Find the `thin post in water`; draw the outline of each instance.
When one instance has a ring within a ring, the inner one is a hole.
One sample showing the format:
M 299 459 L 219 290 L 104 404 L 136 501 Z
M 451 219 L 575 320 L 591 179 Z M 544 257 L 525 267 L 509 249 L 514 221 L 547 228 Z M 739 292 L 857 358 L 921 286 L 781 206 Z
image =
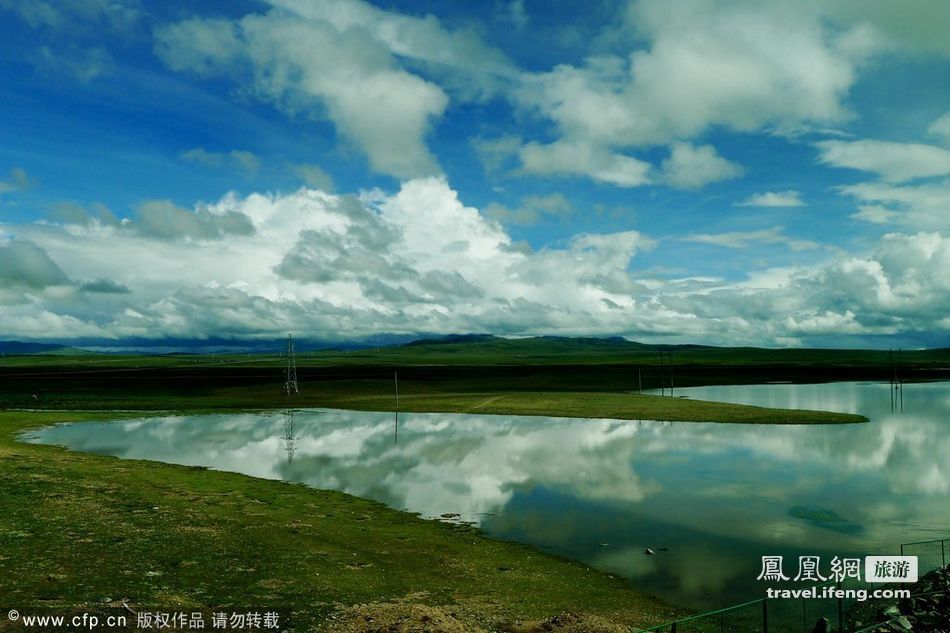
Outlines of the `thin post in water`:
M 893 349 L 888 349 L 889 369 L 889 388 L 890 396 L 891 412 L 894 412 L 895 408 L 895 380 L 896 372 L 894 368 Z
M 900 403 L 900 407 L 901 413 L 903 410 L 903 387 L 902 364 L 902 349 L 898 349 L 898 377 L 899 387 Z
M 398 423 L 399 403 L 398 380 L 398 372 L 394 372 L 394 383 L 395 405 L 394 430 L 394 444 L 398 443 Z

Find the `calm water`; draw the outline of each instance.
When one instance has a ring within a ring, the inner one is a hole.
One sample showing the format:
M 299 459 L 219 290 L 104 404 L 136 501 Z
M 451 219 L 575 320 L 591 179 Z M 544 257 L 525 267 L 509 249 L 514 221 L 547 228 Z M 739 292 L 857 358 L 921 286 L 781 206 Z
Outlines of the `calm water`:
M 776 406 L 856 412 L 872 418 L 869 424 L 826 426 L 774 426 L 647 422 L 449 414 L 402 414 L 395 443 L 392 414 L 323 410 L 298 411 L 295 415 L 267 414 L 186 416 L 58 426 L 37 431 L 28 439 L 95 453 L 209 467 L 344 491 L 432 517 L 455 512 L 496 537 L 526 542 L 631 579 L 636 586 L 685 605 L 701 608 L 762 596 L 762 587 L 756 580 L 763 555 L 781 554 L 796 562 L 799 555 L 820 554 L 825 566 L 833 555 L 891 554 L 899 543 L 946 536 L 950 530 L 950 382 L 906 385 L 903 413 L 892 413 L 887 383 L 838 383 L 815 385 L 764 385 L 678 389 L 678 396 Z M 656 550 L 654 557 L 643 554 L 646 546 Z

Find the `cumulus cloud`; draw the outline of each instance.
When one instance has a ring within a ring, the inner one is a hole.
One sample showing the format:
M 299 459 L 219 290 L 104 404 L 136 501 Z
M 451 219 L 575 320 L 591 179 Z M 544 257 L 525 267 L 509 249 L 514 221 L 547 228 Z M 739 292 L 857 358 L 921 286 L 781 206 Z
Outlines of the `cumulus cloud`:
M 947 332 L 939 317 L 950 308 L 950 267 L 950 241 L 937 233 L 897 234 L 885 235 L 872 253 L 862 256 L 843 256 L 827 264 L 811 269 L 788 269 L 774 272 L 761 279 L 705 291 L 701 297 L 680 297 L 670 302 L 685 309 L 689 306 L 699 318 L 720 320 L 721 325 L 744 326 L 766 332 L 777 339 L 814 340 L 815 335 L 885 335 Z
M 215 169 L 227 168 L 239 170 L 250 176 L 255 175 L 260 168 L 260 159 L 254 153 L 244 150 L 233 150 L 229 152 L 212 152 L 201 147 L 197 147 L 180 153 L 179 158 L 183 161 Z
M 0 245 L 0 287 L 22 287 L 32 289 L 43 289 L 53 286 L 69 284 L 69 280 L 66 274 L 44 249 L 30 241 L 14 240 Z
M 320 339 L 355 339 L 380 333 L 443 333 L 485 331 L 515 335 L 538 334 L 609 335 L 716 343 L 765 344 L 791 340 L 822 341 L 822 337 L 947 331 L 950 291 L 950 242 L 938 233 L 889 233 L 871 253 L 830 255 L 825 264 L 758 271 L 739 281 L 688 278 L 659 281 L 631 270 L 640 253 L 658 247 L 657 241 L 637 231 L 577 235 L 563 244 L 535 250 L 515 242 L 501 224 L 480 210 L 465 205 L 443 179 L 429 178 L 406 182 L 397 192 L 367 191 L 357 195 L 334 195 L 309 188 L 282 195 L 228 195 L 213 204 L 189 210 L 154 201 L 144 215 L 117 222 L 4 224 L 0 231 L 17 237 L 3 246 L 0 319 L 6 336 L 73 337 L 274 337 L 289 331 Z M 738 249 L 761 243 L 804 249 L 818 246 L 774 229 L 690 236 L 695 241 Z M 95 305 L 83 297 L 98 291 Z
M 864 61 L 873 53 L 887 48 L 873 27 L 841 19 L 834 23 L 819 10 L 804 11 L 794 3 L 703 0 L 675 3 L 658 0 L 630 1 L 626 28 L 637 36 L 626 40 L 627 51 L 589 57 L 579 64 L 560 64 L 545 73 L 525 73 L 513 97 L 520 106 L 551 122 L 561 137 L 547 145 L 528 144 L 521 156 L 525 171 L 536 173 L 573 173 L 628 187 L 646 183 L 645 178 L 603 178 L 605 157 L 635 159 L 622 153 L 626 150 L 671 144 L 671 155 L 664 165 L 662 181 L 677 187 L 697 188 L 707 183 L 740 175 L 740 168 L 718 156 L 711 146 L 696 147 L 685 143 L 716 127 L 742 132 L 770 129 L 797 129 L 840 123 L 851 115 L 843 103 Z M 592 168 L 589 160 L 579 160 L 572 166 L 557 149 L 589 147 L 588 156 L 600 157 L 600 167 Z
M 30 236 L 49 249 L 79 279 L 108 279 L 135 292 L 113 295 L 117 304 L 109 322 L 101 324 L 103 336 L 205 336 L 213 334 L 269 337 L 288 328 L 328 338 L 360 337 L 380 331 L 476 331 L 520 332 L 532 328 L 559 331 L 577 322 L 593 324 L 608 305 L 631 306 L 634 283 L 626 272 L 632 258 L 655 242 L 635 231 L 605 235 L 585 234 L 573 238 L 565 248 L 532 251 L 514 243 L 498 223 L 463 205 L 442 179 L 408 181 L 395 195 L 368 192 L 354 198 L 305 189 L 287 196 L 231 196 L 191 212 L 163 201 L 144 204 L 135 218 L 112 226 L 96 222 L 65 226 L 46 224 L 4 226 L 4 230 Z M 228 218 L 245 218 L 252 230 L 231 231 L 221 223 Z M 67 315 L 80 319 L 79 306 L 61 306 Z
M 714 147 L 710 145 L 697 146 L 683 142 L 678 142 L 671 145 L 671 155 L 662 162 L 662 180 L 674 187 L 686 189 L 698 189 L 710 183 L 740 177 L 743 173 L 742 167 L 718 155 Z
M 950 151 L 934 146 L 915 143 L 901 143 L 873 140 L 845 141 L 832 140 L 817 143 L 820 153 L 819 162 L 832 166 L 848 168 L 875 173 L 887 181 L 896 183 L 923 178 L 950 175 Z
M 136 221 L 128 225 L 143 236 L 161 239 L 215 239 L 230 235 L 247 235 L 254 232 L 254 228 L 247 216 L 238 211 L 228 210 L 219 211 L 204 206 L 194 212 L 178 207 L 168 200 L 149 200 L 138 205 Z
M 70 225 L 85 226 L 96 224 L 110 225 L 114 226 L 119 224 L 119 220 L 107 206 L 101 203 L 92 203 L 87 207 L 71 202 L 62 202 L 54 205 L 49 213 L 49 217 L 53 222 Z
M 386 12 L 360 0 L 324 0 L 316 3 L 297 0 L 271 0 L 272 10 L 263 14 L 250 14 L 239 20 L 193 18 L 156 29 L 156 52 L 173 70 L 228 74 L 244 81 L 252 94 L 292 112 L 302 112 L 318 118 L 329 117 L 342 136 L 364 151 L 373 169 L 405 179 L 439 172 L 438 163 L 427 147 L 424 139 L 433 121 L 441 117 L 450 100 L 442 87 L 403 67 L 403 58 L 426 67 L 447 67 L 464 73 L 485 74 L 504 66 L 504 58 L 469 31 L 448 31 L 433 17 L 417 18 Z
M 736 204 L 736 206 L 765 207 L 796 207 L 805 206 L 806 203 L 802 200 L 800 191 L 788 190 L 780 192 L 766 192 L 754 194 L 742 201 Z
M 632 157 L 612 151 L 604 147 L 584 142 L 569 142 L 564 140 L 549 144 L 530 142 L 519 149 L 523 172 L 541 175 L 585 175 L 597 181 L 624 187 L 636 187 L 650 182 L 651 164 Z
M 785 122 L 832 122 L 844 119 L 846 112 L 841 102 L 854 80 L 856 59 L 836 47 L 833 34 L 825 30 L 813 14 L 772 3 L 731 3 L 707 1 L 676 3 L 645 0 L 632 4 L 630 23 L 648 43 L 647 48 L 633 51 L 627 58 L 616 56 L 591 58 L 582 66 L 560 65 L 547 74 L 537 76 L 522 96 L 523 101 L 551 117 L 567 136 L 578 135 L 603 142 L 646 145 L 693 137 L 715 124 L 746 132 Z

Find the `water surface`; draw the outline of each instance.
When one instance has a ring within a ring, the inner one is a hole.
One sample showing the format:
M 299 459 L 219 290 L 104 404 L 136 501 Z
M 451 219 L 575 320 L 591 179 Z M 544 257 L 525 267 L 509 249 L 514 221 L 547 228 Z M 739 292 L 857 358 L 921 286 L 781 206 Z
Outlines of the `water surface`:
M 634 585 L 686 606 L 705 608 L 762 596 L 762 587 L 755 579 L 761 568 L 761 556 L 780 554 L 795 562 L 799 555 L 821 555 L 826 566 L 832 556 L 892 553 L 899 543 L 948 536 L 950 522 L 950 383 L 907 384 L 903 411 L 891 412 L 889 385 L 876 383 L 836 383 L 816 385 L 764 385 L 678 389 L 675 395 L 770 406 L 831 410 L 865 414 L 871 423 L 822 426 L 780 426 L 698 423 L 674 423 L 454 414 L 401 414 L 396 441 L 392 414 L 326 410 L 265 414 L 182 416 L 54 426 L 34 433 L 29 439 L 95 453 L 209 467 L 343 491 L 432 517 L 455 512 L 496 537 L 525 542 L 631 579 Z

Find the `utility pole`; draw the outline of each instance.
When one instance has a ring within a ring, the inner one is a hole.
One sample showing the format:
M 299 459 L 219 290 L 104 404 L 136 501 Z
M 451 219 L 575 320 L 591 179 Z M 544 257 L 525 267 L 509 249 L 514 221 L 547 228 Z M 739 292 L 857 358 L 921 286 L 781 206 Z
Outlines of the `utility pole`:
M 296 358 L 292 334 L 288 334 L 286 353 L 285 390 L 285 395 L 299 395 L 296 365 Z
M 673 380 L 673 371 L 672 356 L 672 352 L 670 349 L 668 352 L 669 384 L 670 388 L 670 397 L 673 397 L 673 387 L 674 389 Z
M 900 402 L 900 407 L 901 413 L 903 410 L 903 388 L 902 365 L 902 349 L 898 348 L 898 363 L 897 376 L 899 392 Z
M 891 412 L 894 412 L 895 408 L 895 385 L 896 371 L 893 357 L 894 353 L 893 349 L 888 349 L 889 369 L 889 382 L 890 404 Z

